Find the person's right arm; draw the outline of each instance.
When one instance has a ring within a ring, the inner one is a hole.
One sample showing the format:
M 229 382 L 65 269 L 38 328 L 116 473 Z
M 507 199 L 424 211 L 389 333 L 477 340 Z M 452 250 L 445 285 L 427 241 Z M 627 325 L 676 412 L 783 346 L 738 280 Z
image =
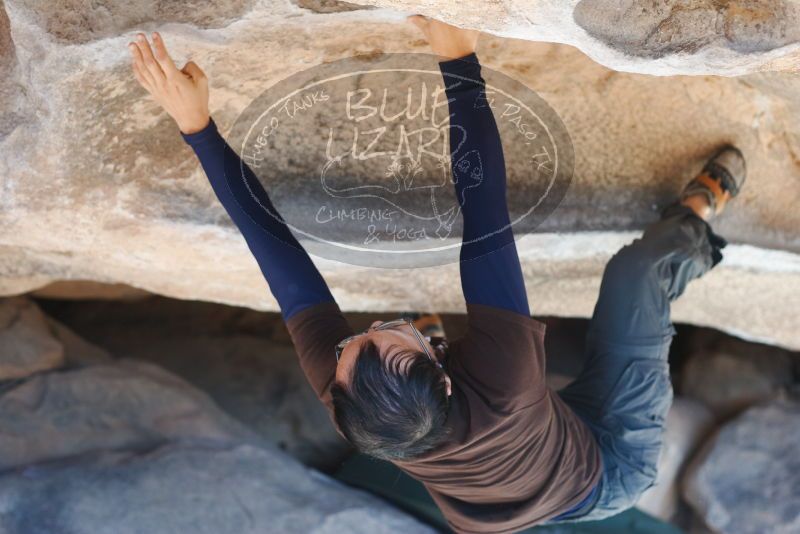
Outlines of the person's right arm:
M 334 345 L 352 332 L 317 268 L 276 210 L 257 177 L 222 137 L 208 111 L 208 89 L 206 77 L 200 68 L 191 62 L 181 71 L 177 70 L 158 34 L 154 34 L 155 56 L 143 35 L 131 49 L 134 59 L 134 71 L 137 79 L 175 120 L 184 139 L 194 150 L 218 199 L 244 238 L 278 303 L 297 350 L 301 366 L 317 396 L 330 408 L 329 388 L 335 376 L 336 362 L 334 354 Z
M 337 343 L 353 333 L 317 268 L 275 209 L 266 192 L 250 168 L 245 164 L 220 135 L 213 120 L 200 132 L 182 135 L 195 151 L 218 198 L 244 237 L 279 305 L 306 377 L 320 400 L 332 411 L 330 388 L 335 377 L 336 363 L 334 348 Z
M 317 268 L 277 211 L 255 174 L 221 136 L 213 119 L 209 119 L 208 125 L 197 133 L 181 135 L 195 152 L 218 199 L 245 239 L 280 307 L 285 321 L 304 309 L 325 302 L 335 302 L 333 297 Z

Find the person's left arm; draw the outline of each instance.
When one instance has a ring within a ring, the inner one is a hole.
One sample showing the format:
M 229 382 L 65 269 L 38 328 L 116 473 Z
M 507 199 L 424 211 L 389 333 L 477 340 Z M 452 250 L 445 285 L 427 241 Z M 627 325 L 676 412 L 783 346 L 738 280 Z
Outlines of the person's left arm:
M 499 410 L 510 412 L 530 406 L 542 400 L 546 392 L 544 373 L 544 325 L 531 318 L 523 274 L 515 243 L 508 207 L 505 161 L 497 123 L 485 93 L 485 85 L 477 55 L 473 52 L 462 57 L 440 62 L 450 113 L 450 140 L 454 188 L 462 211 L 464 226 L 460 260 L 461 283 L 467 306 L 468 329 L 460 344 L 459 359 L 463 380 L 484 393 L 489 403 Z
M 460 269 L 462 288 L 467 305 L 479 304 L 503 309 L 528 317 L 530 313 L 524 279 L 517 251 L 508 208 L 506 170 L 502 144 L 496 121 L 485 92 L 485 81 L 481 75 L 481 66 L 476 54 L 473 52 L 462 57 L 438 62 L 443 76 L 450 115 L 450 143 L 454 189 L 463 217 L 463 241 L 460 253 Z

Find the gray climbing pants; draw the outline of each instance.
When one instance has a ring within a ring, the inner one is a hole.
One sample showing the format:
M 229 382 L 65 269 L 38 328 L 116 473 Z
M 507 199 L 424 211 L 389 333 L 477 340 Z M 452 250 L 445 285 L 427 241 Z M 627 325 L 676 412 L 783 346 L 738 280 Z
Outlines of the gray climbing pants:
M 675 331 L 670 319 L 670 303 L 682 294 L 690 281 L 701 276 L 716 265 L 723 258 L 720 250 L 728 243 L 712 231 L 708 223 L 695 215 L 690 208 L 675 204 L 665 209 L 660 220 L 650 225 L 641 237 L 615 254 L 605 268 L 600 291 L 587 336 L 585 365 L 578 377 L 558 393 L 591 428 L 601 449 L 603 472 L 595 499 L 561 520 L 572 521 L 599 520 L 623 511 L 633 506 L 643 492 L 654 484 L 666 416 L 673 400 L 667 355 Z

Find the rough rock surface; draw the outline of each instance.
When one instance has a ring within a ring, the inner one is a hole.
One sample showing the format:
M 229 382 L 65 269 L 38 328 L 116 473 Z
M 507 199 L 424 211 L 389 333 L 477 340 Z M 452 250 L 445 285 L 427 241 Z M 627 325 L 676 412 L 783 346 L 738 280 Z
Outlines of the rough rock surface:
M 717 417 L 726 417 L 755 403 L 767 400 L 794 383 L 794 362 L 791 353 L 772 347 L 728 341 L 722 345 L 690 355 L 680 375 L 680 388 L 681 394 L 699 401 L 712 410 Z
M 223 338 L 197 336 L 192 339 L 176 338 L 139 347 L 135 354 L 127 352 L 128 356 L 145 358 L 182 377 L 211 396 L 218 405 L 268 441 L 275 444 L 305 464 L 318 468 L 328 467 L 338 463 L 351 448 L 335 431 L 327 412 L 309 386 L 297 362 L 295 351 L 290 344 L 278 344 L 254 337 L 234 336 Z
M 797 68 L 800 37 L 800 11 L 795 3 L 789 0 L 752 1 L 677 0 L 647 1 L 617 0 L 508 0 L 488 3 L 431 3 L 425 0 L 362 0 L 362 3 L 432 16 L 460 26 L 481 29 L 499 36 L 569 44 L 578 48 L 600 63 L 617 70 L 658 74 L 741 74 L 764 69 Z
M 800 41 L 800 29 L 796 23 L 800 15 L 796 3 L 781 0 L 755 2 L 751 0 L 720 2 L 709 0 L 671 0 L 656 2 L 632 2 L 628 0 L 582 0 L 575 5 L 574 20 L 591 35 L 617 49 L 632 55 L 655 58 L 682 53 L 688 57 L 706 47 L 721 48 L 744 54 L 756 54 L 786 47 Z
M 685 479 L 684 496 L 712 530 L 719 533 L 760 534 L 765 532 L 788 534 L 800 531 L 800 401 L 784 399 L 762 406 L 754 407 L 723 427 L 692 463 Z
M 261 313 L 250 310 L 206 303 L 194 303 L 157 297 L 139 302 L 101 301 L 41 302 L 48 314 L 64 322 L 83 337 L 90 340 L 118 358 L 144 360 L 175 374 L 209 395 L 217 405 L 267 441 L 308 465 L 324 470 L 333 469 L 351 449 L 335 430 L 327 412 L 305 379 L 288 335 L 278 315 Z
M 346 486 L 302 465 L 221 411 L 206 394 L 152 363 L 130 360 L 112 360 L 106 352 L 84 340 L 62 324 L 45 316 L 32 301 L 20 297 L 0 302 L 3 317 L 15 317 L 19 324 L 34 323 L 38 328 L 24 330 L 27 349 L 52 352 L 46 341 L 57 347 L 67 367 L 0 382 L 0 533 L 13 534 L 41 532 L 100 533 L 219 533 L 308 532 L 332 534 L 337 532 L 426 533 L 434 531 L 377 498 Z M 8 347 L 6 331 L 0 347 Z
M 0 267 L 0 294 L 17 294 L 59 280 L 89 280 L 126 284 L 160 294 L 275 310 L 275 304 L 241 238 L 231 226 L 175 126 L 133 81 L 125 44 L 134 30 L 161 30 L 179 63 L 191 57 L 207 70 L 211 80 L 212 112 L 224 133 L 252 99 L 271 84 L 309 66 L 357 54 L 427 51 L 427 45 L 397 10 L 365 9 L 329 2 L 229 2 L 219 8 L 153 7 L 149 2 L 117 3 L 102 9 L 89 2 L 70 2 L 71 11 L 20 0 L 5 0 L 0 46 Z M 535 314 L 590 315 L 605 260 L 653 219 L 721 141 L 735 141 L 747 154 L 751 178 L 741 196 L 716 226 L 731 242 L 725 263 L 693 286 L 675 307 L 673 319 L 718 327 L 745 336 L 798 348 L 800 336 L 795 310 L 800 308 L 800 211 L 800 134 L 796 119 L 800 80 L 786 73 L 771 72 L 736 78 L 698 77 L 661 78 L 610 71 L 571 47 L 486 36 L 478 49 L 482 61 L 536 90 L 565 121 L 575 148 L 575 176 L 568 196 L 537 234 L 524 237 L 519 244 Z M 610 66 L 643 72 L 714 72 L 730 74 L 788 65 L 796 50 L 792 25 L 783 33 L 773 29 L 775 14 L 796 15 L 780 1 L 762 6 L 769 35 L 751 49 L 742 44 L 754 33 L 751 26 L 736 27 L 735 47 L 720 36 L 730 24 L 714 25 L 715 37 L 696 47 L 629 55 L 579 29 L 571 12 L 577 2 L 449 3 L 432 8 L 427 2 L 370 2 L 420 12 L 505 35 L 570 42 Z M 463 312 L 456 265 L 418 272 L 412 285 L 401 272 L 369 269 L 318 260 L 343 309 L 369 311 L 423 308 Z M 625 31 L 642 34 L 661 14 L 656 12 Z M 302 142 L 285 156 L 305 172 Z M 611 3 L 583 1 L 579 8 L 590 15 Z M 615 21 L 595 18 L 597 36 Z M 680 9 L 674 8 L 669 23 L 680 30 Z M 511 175 L 512 195 L 521 178 Z
M 374 497 L 346 486 L 305 467 L 279 452 L 244 445 L 225 450 L 171 445 L 143 455 L 111 452 L 89 455 L 71 461 L 26 468 L 0 476 L 0 529 L 7 534 L 25 534 L 35 532 L 68 532 L 76 534 L 112 533 L 117 534 L 190 532 L 200 534 L 240 533 L 298 533 L 335 534 L 343 532 L 362 533 L 434 533 L 431 529 Z
M 170 441 L 206 442 L 226 444 L 258 441 L 253 434 L 220 410 L 207 396 L 177 377 L 151 364 L 133 361 L 120 361 L 54 373 L 43 373 L 18 384 L 3 388 L 0 392 L 0 418 L 3 422 L 3 431 L 0 435 L 0 470 L 64 458 L 100 450 L 148 450 Z
M 52 331 L 54 336 L 59 340 L 63 347 L 64 353 L 64 359 L 66 366 L 74 368 L 82 367 L 88 365 L 102 363 L 107 363 L 111 361 L 111 357 L 109 353 L 101 348 L 87 341 L 79 336 L 69 328 L 48 316 L 48 322 Z
M 0 381 L 21 378 L 38 372 L 56 368 L 62 365 L 65 359 L 64 347 L 53 334 L 44 315 L 32 301 L 22 298 L 0 299 Z

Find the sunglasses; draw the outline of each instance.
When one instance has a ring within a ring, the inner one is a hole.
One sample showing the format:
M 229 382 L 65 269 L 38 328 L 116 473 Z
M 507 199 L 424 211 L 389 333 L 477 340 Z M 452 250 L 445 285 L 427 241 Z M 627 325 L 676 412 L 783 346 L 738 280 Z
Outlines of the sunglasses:
M 439 368 L 443 368 L 442 364 L 433 357 L 429 351 L 425 343 L 421 334 L 410 319 L 398 319 L 382 323 L 375 327 L 371 327 L 359 334 L 347 337 L 337 344 L 335 348 L 335 352 L 337 364 L 346 345 L 354 339 L 371 331 L 377 331 L 395 329 L 408 325 L 419 342 L 424 352 L 432 362 L 436 364 Z

